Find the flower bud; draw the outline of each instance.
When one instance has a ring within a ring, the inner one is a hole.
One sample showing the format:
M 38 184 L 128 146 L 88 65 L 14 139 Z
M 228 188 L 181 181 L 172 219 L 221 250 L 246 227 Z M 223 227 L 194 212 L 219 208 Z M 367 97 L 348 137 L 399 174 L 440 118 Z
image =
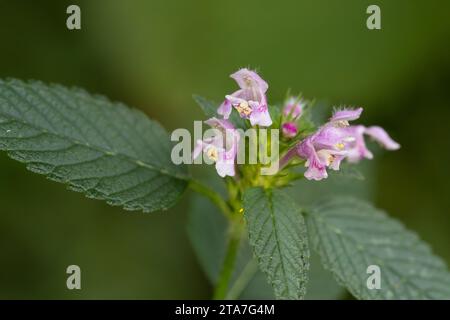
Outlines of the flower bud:
M 292 138 L 296 136 L 298 132 L 297 125 L 295 122 L 287 122 L 282 125 L 282 133 L 284 137 L 288 138 Z

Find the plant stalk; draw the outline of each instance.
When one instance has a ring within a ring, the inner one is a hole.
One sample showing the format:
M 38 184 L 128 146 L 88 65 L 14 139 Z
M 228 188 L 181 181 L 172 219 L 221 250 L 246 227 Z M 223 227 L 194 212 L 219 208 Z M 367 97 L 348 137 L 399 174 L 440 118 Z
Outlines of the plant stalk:
M 280 161 L 279 166 L 279 170 L 282 170 L 289 162 L 297 153 L 296 147 L 295 146 L 289 150 L 288 151 Z
M 215 290 L 214 289 L 213 300 L 222 300 L 226 298 L 228 289 L 233 273 L 238 251 L 242 233 L 242 228 L 237 220 L 233 222 L 231 226 L 232 230 L 231 229 L 230 237 L 227 248 L 226 254 Z
M 232 212 L 230 207 L 229 206 L 226 201 L 224 201 L 220 195 L 216 192 L 199 182 L 194 180 L 190 180 L 189 187 L 193 190 L 205 196 L 217 206 L 230 221 L 232 217 Z

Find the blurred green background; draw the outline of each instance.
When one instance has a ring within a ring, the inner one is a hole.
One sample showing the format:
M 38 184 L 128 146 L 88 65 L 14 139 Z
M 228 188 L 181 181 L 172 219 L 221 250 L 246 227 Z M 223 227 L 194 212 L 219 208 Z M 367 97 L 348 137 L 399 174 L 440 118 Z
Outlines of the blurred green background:
M 242 66 L 257 68 L 270 85 L 269 100 L 276 103 L 284 98 L 288 87 L 293 93 L 302 92 L 306 97 L 324 99 L 334 105 L 344 104 L 365 106 L 362 123 L 383 125 L 402 146 L 401 151 L 389 153 L 376 152 L 374 171 L 362 182 L 335 182 L 329 192 L 366 188 L 377 205 L 397 217 L 431 244 L 435 252 L 450 263 L 450 144 L 449 140 L 450 98 L 450 2 L 401 0 L 391 1 L 338 0 L 244 1 L 181 0 L 159 1 L 146 0 L 34 1 L 0 0 L 0 76 L 40 80 L 78 86 L 139 108 L 171 130 L 180 127 L 192 128 L 192 121 L 204 117 L 190 96 L 195 92 L 217 101 L 237 87 L 227 76 Z M 210 298 L 211 289 L 189 243 L 186 228 L 189 196 L 168 212 L 149 214 L 125 212 L 69 191 L 60 185 L 25 170 L 24 166 L 0 153 L 0 298 L 124 298 L 151 299 Z M 66 266 L 78 264 L 82 271 L 82 291 L 69 291 L 66 287 Z M 78 4 L 81 8 L 82 31 L 69 31 L 66 27 L 66 9 L 69 4 Z M 366 7 L 374 3 L 381 7 L 382 30 L 369 31 L 366 27 Z M 297 187 L 290 192 L 303 194 L 317 187 L 317 181 Z

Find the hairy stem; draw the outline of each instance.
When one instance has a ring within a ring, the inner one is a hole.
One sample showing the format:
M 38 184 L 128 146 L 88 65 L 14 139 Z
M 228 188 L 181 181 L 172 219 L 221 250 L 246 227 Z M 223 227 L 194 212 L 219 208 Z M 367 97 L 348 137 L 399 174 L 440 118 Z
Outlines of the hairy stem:
M 230 289 L 227 296 L 227 299 L 233 300 L 238 298 L 248 285 L 250 281 L 254 278 L 255 275 L 258 270 L 258 265 L 255 259 L 251 259 L 246 265 Z
M 237 212 L 240 212 L 241 208 L 240 198 L 238 190 L 234 190 L 228 183 L 228 190 L 232 199 L 229 203 L 222 199 L 221 195 L 199 182 L 194 180 L 192 180 L 189 185 L 191 189 L 205 196 L 213 202 L 224 214 L 228 219 L 230 224 L 230 228 L 228 244 L 225 257 L 217 284 L 214 290 L 213 298 L 217 300 L 220 299 L 226 299 L 228 290 L 233 273 L 241 239 L 244 227 L 240 218 L 242 216 Z
M 223 213 L 228 219 L 232 219 L 232 212 L 229 206 L 226 201 L 223 200 L 221 196 L 210 188 L 197 181 L 193 180 L 191 180 L 189 184 L 189 187 L 193 190 L 205 196 L 213 202 Z
M 279 166 L 279 170 L 283 169 L 289 162 L 297 153 L 296 147 L 295 146 L 289 150 L 280 161 Z
M 214 291 L 213 299 L 218 300 L 224 299 L 226 298 L 229 285 L 233 273 L 242 233 L 242 229 L 238 222 L 231 225 L 232 231 L 231 229 L 230 237 L 227 248 L 226 254 L 215 290 Z

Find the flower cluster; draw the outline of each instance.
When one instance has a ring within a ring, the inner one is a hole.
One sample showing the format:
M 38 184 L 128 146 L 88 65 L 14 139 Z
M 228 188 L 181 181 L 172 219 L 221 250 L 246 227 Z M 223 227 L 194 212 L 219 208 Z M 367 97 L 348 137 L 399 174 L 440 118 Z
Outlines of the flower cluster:
M 321 127 L 313 134 L 307 137 L 296 145 L 296 151 L 298 156 L 306 160 L 305 165 L 307 168 L 305 175 L 306 179 L 320 180 L 328 176 L 326 169 L 339 170 L 340 164 L 342 160 L 346 159 L 350 162 L 357 162 L 364 158 L 372 159 L 373 155 L 367 148 L 364 139 L 364 135 L 368 135 L 378 142 L 385 148 L 389 150 L 395 150 L 400 147 L 382 128 L 377 126 L 367 127 L 360 125 L 353 126 L 349 124 L 349 121 L 358 119 L 363 110 L 361 107 L 357 109 L 346 109 L 335 111 L 327 123 Z
M 217 136 L 202 140 L 197 141 L 193 154 L 193 158 L 198 157 L 202 150 L 206 153 L 207 158 L 215 162 L 218 174 L 222 177 L 235 175 L 235 159 L 238 151 L 239 135 L 233 125 L 227 119 L 229 118 L 233 108 L 238 112 L 241 118 L 248 119 L 253 127 L 256 125 L 267 127 L 271 125 L 272 121 L 268 109 L 266 94 L 269 85 L 255 72 L 244 68 L 231 75 L 231 76 L 237 83 L 240 89 L 229 95 L 226 95 L 223 103 L 218 108 L 217 113 L 223 116 L 223 119 L 212 118 L 204 122 L 219 131 Z
M 203 150 L 209 160 L 215 162 L 216 172 L 222 177 L 235 175 L 235 159 L 237 155 L 238 147 L 240 136 L 231 123 L 224 119 L 219 119 L 212 117 L 204 122 L 215 129 L 216 134 L 203 140 L 198 140 L 193 152 L 193 158 L 197 158 Z
M 268 88 L 268 85 L 256 72 L 243 68 L 230 76 L 236 81 L 240 88 L 240 89 L 230 95 L 226 95 L 225 100 L 219 108 L 218 110 L 218 114 L 223 115 L 224 119 L 228 119 L 233 107 L 237 110 L 239 114 L 242 118 L 249 119 L 252 126 L 258 125 L 266 127 L 272 125 L 272 120 L 268 111 L 266 92 Z
M 303 122 L 303 117 L 306 101 L 300 98 L 290 97 L 285 103 L 281 114 L 280 129 L 284 138 L 294 143 L 288 145 L 285 155 L 281 161 L 282 168 L 294 158 L 303 160 L 306 168 L 304 175 L 308 180 L 321 180 L 328 177 L 327 169 L 338 170 L 343 159 L 354 164 L 364 158 L 372 159 L 373 155 L 367 148 L 365 142 L 365 136 L 369 136 L 386 149 L 395 150 L 401 147 L 380 127 L 376 126 L 366 127 L 362 125 L 350 125 L 350 122 L 359 118 L 363 110 L 362 108 L 336 110 L 328 121 L 314 132 L 306 136 L 299 131 L 299 123 Z M 225 96 L 225 99 L 216 112 L 224 119 L 212 118 L 204 122 L 217 130 L 217 134 L 203 140 L 198 140 L 193 154 L 194 158 L 198 157 L 203 151 L 208 159 L 214 162 L 218 173 L 222 177 L 235 175 L 236 159 L 240 137 L 238 131 L 228 119 L 235 109 L 240 117 L 248 120 L 250 126 L 269 127 L 273 124 L 269 111 L 266 95 L 268 85 L 256 72 L 243 68 L 231 75 L 240 88 L 233 93 Z

